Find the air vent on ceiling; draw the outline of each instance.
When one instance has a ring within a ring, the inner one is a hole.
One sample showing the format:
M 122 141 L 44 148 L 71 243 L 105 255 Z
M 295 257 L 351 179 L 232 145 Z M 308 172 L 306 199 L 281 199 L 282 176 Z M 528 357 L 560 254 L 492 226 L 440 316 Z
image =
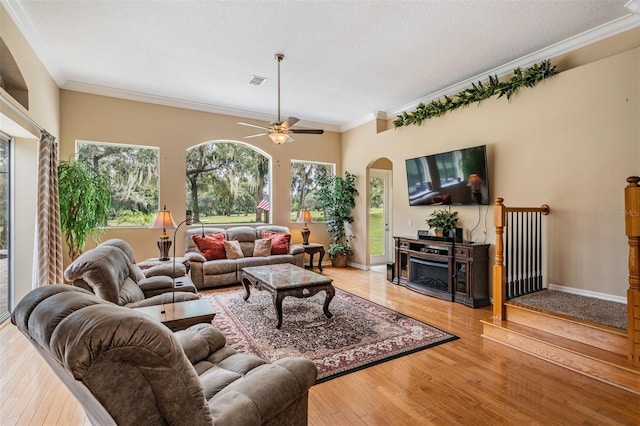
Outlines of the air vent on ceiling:
M 254 75 L 253 75 L 250 81 L 249 80 L 249 84 L 259 86 L 263 84 L 267 79 L 267 78 Z

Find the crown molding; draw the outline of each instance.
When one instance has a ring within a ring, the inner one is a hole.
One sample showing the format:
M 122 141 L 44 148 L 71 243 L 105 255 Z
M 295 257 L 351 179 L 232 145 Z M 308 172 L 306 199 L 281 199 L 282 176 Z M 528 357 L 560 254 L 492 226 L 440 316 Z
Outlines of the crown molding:
M 73 81 L 67 81 L 61 88 L 65 90 L 91 94 L 160 105 L 178 108 L 205 112 L 228 116 L 241 119 L 250 119 L 257 120 L 268 123 L 274 119 L 273 115 L 239 109 L 224 107 L 212 104 L 156 95 L 140 92 L 125 90 Z M 323 123 L 301 120 L 296 127 L 317 128 L 321 128 L 327 131 L 340 132 L 339 126 Z
M 457 93 L 480 80 L 485 80 L 488 75 L 498 75 L 499 77 L 510 74 L 517 67 L 525 68 L 545 59 L 556 57 L 635 28 L 640 27 L 640 14 L 631 13 L 613 21 L 549 46 L 498 67 L 488 70 L 468 79 L 445 88 L 387 112 L 387 118 L 393 118 L 405 111 L 415 110 L 420 103 L 428 103 L 434 100 Z M 341 127 L 342 133 L 374 119 L 375 114 L 370 114 L 360 119 L 353 121 Z M 632 0 L 626 5 L 635 2 L 640 4 L 640 0 Z

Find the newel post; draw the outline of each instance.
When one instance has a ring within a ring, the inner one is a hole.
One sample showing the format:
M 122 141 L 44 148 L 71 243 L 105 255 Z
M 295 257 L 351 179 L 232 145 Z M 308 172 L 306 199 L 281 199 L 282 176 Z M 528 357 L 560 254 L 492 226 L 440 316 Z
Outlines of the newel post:
M 504 247 L 503 234 L 506 220 L 505 207 L 503 204 L 504 198 L 496 198 L 496 204 L 493 210 L 493 217 L 496 235 L 495 250 L 495 263 L 493 269 L 493 318 L 499 320 L 504 320 L 505 310 L 504 304 L 506 288 L 505 290 L 506 273 L 504 263 Z
M 627 303 L 628 317 L 629 358 L 636 362 L 640 362 L 640 187 L 638 184 L 640 177 L 636 176 L 627 178 L 628 185 L 625 189 L 625 231 L 628 239 L 629 251 L 628 265 L 629 269 L 629 287 L 627 293 L 628 299 Z

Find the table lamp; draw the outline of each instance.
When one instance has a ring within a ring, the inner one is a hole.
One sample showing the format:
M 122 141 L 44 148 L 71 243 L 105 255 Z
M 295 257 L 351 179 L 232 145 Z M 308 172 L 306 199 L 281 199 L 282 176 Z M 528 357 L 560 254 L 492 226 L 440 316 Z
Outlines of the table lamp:
M 299 223 L 304 223 L 304 227 L 301 232 L 302 234 L 303 241 L 302 245 L 308 245 L 309 241 L 310 231 L 307 225 L 307 223 L 312 222 L 312 218 L 311 214 L 309 210 L 303 210 L 300 214 L 300 215 L 297 221 Z
M 152 229 L 163 229 L 163 233 L 157 243 L 160 254 L 159 259 L 161 261 L 165 261 L 169 260 L 169 250 L 172 244 L 172 242 L 166 234 L 166 229 L 168 228 L 172 229 L 177 228 L 170 211 L 166 211 L 166 204 L 163 209 L 164 210 L 159 211 L 150 227 Z

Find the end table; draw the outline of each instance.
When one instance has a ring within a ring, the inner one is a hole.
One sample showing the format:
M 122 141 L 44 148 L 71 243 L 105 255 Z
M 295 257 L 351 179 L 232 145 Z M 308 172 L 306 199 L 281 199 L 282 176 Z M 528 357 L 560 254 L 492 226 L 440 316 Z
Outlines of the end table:
M 303 244 L 304 249 L 306 254 L 309 254 L 309 265 L 305 268 L 313 270 L 313 260 L 315 253 L 319 253 L 318 268 L 321 273 L 323 269 L 322 266 L 322 262 L 325 254 L 325 250 L 324 245 L 316 243 L 310 243 L 306 245 Z

